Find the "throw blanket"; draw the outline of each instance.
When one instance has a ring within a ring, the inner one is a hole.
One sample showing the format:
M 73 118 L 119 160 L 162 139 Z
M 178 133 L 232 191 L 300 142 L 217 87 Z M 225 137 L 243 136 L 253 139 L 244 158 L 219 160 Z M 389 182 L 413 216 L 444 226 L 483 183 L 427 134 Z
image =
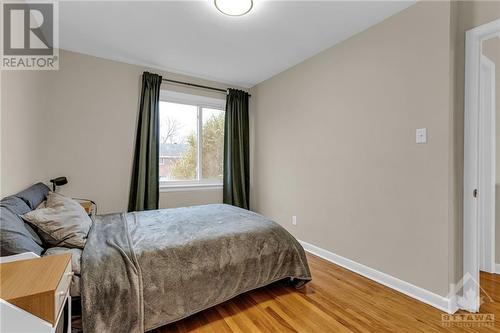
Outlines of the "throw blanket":
M 86 333 L 103 332 L 144 332 L 180 319 L 225 301 L 237 295 L 288 277 L 298 288 L 311 279 L 310 273 L 304 251 L 299 243 L 282 227 L 258 214 L 227 205 L 207 205 L 191 207 L 98 216 L 95 220 L 82 255 L 81 286 L 83 328 Z

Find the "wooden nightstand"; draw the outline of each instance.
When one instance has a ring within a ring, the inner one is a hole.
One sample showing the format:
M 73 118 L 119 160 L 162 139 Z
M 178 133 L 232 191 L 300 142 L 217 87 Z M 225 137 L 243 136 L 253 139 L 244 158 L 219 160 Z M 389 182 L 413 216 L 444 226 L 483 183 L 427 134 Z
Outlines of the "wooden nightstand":
M 71 254 L 64 254 L 45 257 L 13 261 L 0 264 L 0 332 L 42 332 L 53 333 L 67 322 L 67 331 L 71 332 L 71 299 L 69 295 L 69 290 L 72 277 Z M 65 306 L 69 316 L 63 316 Z
M 82 206 L 86 213 L 90 216 L 93 214 L 95 214 L 97 209 L 97 206 L 94 201 L 82 199 L 77 199 L 78 203 Z
M 88 215 L 91 215 L 93 213 L 93 209 L 94 205 L 91 201 L 79 201 L 80 204 L 84 209 Z

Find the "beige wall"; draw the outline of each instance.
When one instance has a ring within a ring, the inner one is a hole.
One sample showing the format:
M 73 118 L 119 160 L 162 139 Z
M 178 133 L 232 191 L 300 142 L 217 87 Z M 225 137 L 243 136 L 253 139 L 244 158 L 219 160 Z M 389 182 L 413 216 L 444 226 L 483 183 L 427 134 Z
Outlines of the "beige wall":
M 278 221 L 300 239 L 442 295 L 448 292 L 449 253 L 448 249 L 449 209 L 450 109 L 451 82 L 450 78 L 451 18 L 450 4 L 445 2 L 419 3 L 360 34 L 256 86 L 252 91 L 257 98 L 253 100 L 254 132 L 252 208 Z M 423 145 L 415 144 L 415 130 L 422 127 L 428 128 L 429 142 Z M 292 214 L 298 217 L 297 227 L 290 224 Z
M 45 138 L 47 129 L 41 126 L 44 121 L 44 114 L 42 110 L 47 110 L 49 102 L 45 90 L 40 88 L 50 84 L 44 72 L 36 72 L 20 71 L 15 75 L 9 72 L 0 71 L 1 79 L 1 136 L 1 193 L 15 192 L 14 188 L 22 189 L 30 185 L 36 180 L 43 179 L 45 165 L 47 158 L 45 148 L 40 142 Z M 9 77 L 9 85 L 4 81 Z
M 456 283 L 462 277 L 463 148 L 465 31 L 500 17 L 500 1 L 454 1 L 450 3 L 423 2 L 253 88 L 252 146 L 252 206 L 257 210 L 274 217 L 300 238 L 443 295 L 447 293 L 447 283 Z M 429 145 L 418 147 L 411 141 L 416 127 L 429 127 Z M 290 226 L 290 216 L 296 213 L 303 222 L 294 227 Z M 432 161 L 431 165 L 422 166 L 421 161 Z M 442 155 L 434 160 L 438 150 Z
M 1 102 L 2 120 L 1 124 L 2 160 L 2 196 L 14 193 L 37 181 L 47 181 L 52 177 L 63 175 L 68 177 L 70 183 L 62 188 L 62 192 L 72 196 L 91 198 L 98 202 L 101 213 L 124 211 L 127 207 L 138 106 L 141 74 L 145 69 L 141 67 L 65 51 L 60 52 L 60 70 L 43 72 L 27 71 L 8 71 L 2 73 Z M 221 202 L 222 190 L 196 192 L 176 192 L 160 193 L 160 207 L 170 207 L 204 203 Z M 173 79 L 178 79 L 225 88 L 224 84 L 156 71 Z M 165 84 L 165 89 L 222 97 L 220 93 L 178 87 Z

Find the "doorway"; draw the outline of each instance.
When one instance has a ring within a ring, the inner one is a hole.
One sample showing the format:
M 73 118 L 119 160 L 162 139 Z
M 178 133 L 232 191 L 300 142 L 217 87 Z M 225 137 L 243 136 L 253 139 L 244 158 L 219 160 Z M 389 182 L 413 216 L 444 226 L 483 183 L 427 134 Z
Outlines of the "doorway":
M 463 278 L 473 281 L 463 288 L 463 296 L 460 303 L 462 308 L 471 312 L 479 312 L 480 303 L 479 270 L 496 274 L 496 262 L 500 257 L 496 252 L 500 252 L 500 243 L 496 247 L 496 234 L 500 230 L 500 226 L 495 228 L 500 212 L 496 210 L 498 199 L 500 195 L 497 191 L 500 187 L 500 163 L 496 162 L 500 154 L 497 150 L 498 135 L 500 128 L 497 124 L 500 117 L 497 99 L 500 95 L 497 91 L 500 86 L 497 82 L 497 68 L 500 69 L 500 19 L 467 31 L 466 36 L 465 102 L 464 148 L 464 229 Z

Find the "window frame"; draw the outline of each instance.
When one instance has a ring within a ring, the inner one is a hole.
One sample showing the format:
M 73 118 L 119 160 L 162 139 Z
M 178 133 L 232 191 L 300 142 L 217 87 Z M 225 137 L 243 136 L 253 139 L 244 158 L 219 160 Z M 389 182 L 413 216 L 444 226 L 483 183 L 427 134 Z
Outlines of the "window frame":
M 202 150 L 203 128 L 203 108 L 217 109 L 225 112 L 225 99 L 221 99 L 209 97 L 188 94 L 167 90 L 160 90 L 160 102 L 164 102 L 188 105 L 197 107 L 197 161 L 196 172 L 197 180 L 185 180 L 163 181 L 159 181 L 160 191 L 164 192 L 192 190 L 202 190 L 221 189 L 223 185 L 222 179 L 219 183 L 212 180 L 203 180 L 202 169 L 203 154 Z

